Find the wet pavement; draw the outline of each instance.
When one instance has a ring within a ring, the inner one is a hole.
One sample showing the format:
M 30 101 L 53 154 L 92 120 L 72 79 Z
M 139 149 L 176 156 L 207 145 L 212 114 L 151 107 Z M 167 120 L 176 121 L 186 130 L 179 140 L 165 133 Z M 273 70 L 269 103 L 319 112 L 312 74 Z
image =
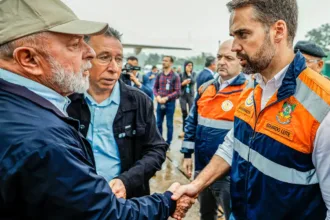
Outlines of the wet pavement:
M 188 184 L 190 181 L 184 174 L 182 167 L 182 160 L 183 156 L 180 152 L 182 141 L 182 139 L 179 139 L 178 136 L 182 130 L 182 120 L 181 111 L 177 102 L 176 109 L 174 120 L 174 129 L 173 140 L 171 146 L 171 150 L 167 154 L 167 158 L 165 162 L 162 167 L 162 170 L 156 173 L 156 175 L 150 181 L 151 189 L 152 193 L 156 192 L 161 193 L 165 192 L 173 182 L 178 182 L 181 184 Z M 196 220 L 200 219 L 199 216 L 199 204 L 197 200 L 193 206 L 188 212 L 185 219 L 192 220 Z M 163 137 L 166 137 L 166 123 L 164 120 L 163 127 Z M 218 219 L 221 220 L 222 218 Z

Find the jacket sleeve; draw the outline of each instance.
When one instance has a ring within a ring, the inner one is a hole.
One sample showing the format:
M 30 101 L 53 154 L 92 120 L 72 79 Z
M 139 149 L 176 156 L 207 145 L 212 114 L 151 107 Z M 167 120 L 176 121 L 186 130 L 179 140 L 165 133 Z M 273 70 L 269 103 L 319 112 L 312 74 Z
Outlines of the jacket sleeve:
M 143 147 L 142 158 L 137 161 L 130 169 L 123 173 L 118 176 L 118 179 L 122 180 L 126 188 L 127 197 L 129 197 L 134 189 L 137 187 L 141 187 L 144 183 L 150 180 L 161 167 L 166 158 L 166 152 L 168 148 L 168 144 L 164 140 L 158 131 L 154 114 L 153 103 L 148 99 L 145 105 L 146 110 L 145 117 L 146 124 L 145 128 L 145 132 L 143 136 L 141 136 L 141 142 L 143 143 Z
M 139 89 L 142 91 L 148 96 L 152 99 L 153 99 L 153 93 L 152 89 L 147 86 L 147 80 L 149 80 L 147 76 L 145 74 L 143 77 L 143 83 Z
M 183 153 L 185 158 L 191 158 L 192 153 L 194 153 L 195 145 L 196 132 L 198 121 L 198 109 L 197 102 L 200 97 L 197 95 L 195 99 L 194 103 L 188 116 L 186 120 L 186 124 L 184 130 L 185 133 L 184 138 L 180 152 Z
M 158 75 L 156 77 L 155 83 L 153 89 L 154 96 L 157 97 L 158 95 L 159 85 L 160 87 L 159 83 L 160 85 L 160 77 L 162 76 Z
M 89 219 L 93 220 L 100 219 L 160 219 L 168 219 L 168 216 L 174 211 L 175 203 L 170 199 L 171 193 L 159 194 L 126 200 L 116 198 L 105 179 L 97 175 L 95 169 L 84 156 L 82 150 L 73 144 L 48 143 L 41 146 L 42 140 L 36 145 L 22 146 L 23 152 L 19 156 L 21 157 L 19 162 L 15 163 L 15 167 L 11 166 L 5 174 L 3 170 L 1 175 L 5 175 L 6 183 L 1 189 L 11 186 L 16 186 L 5 192 L 10 197 L 9 193 L 18 190 L 23 197 L 22 200 L 27 203 L 28 207 L 32 207 L 30 211 L 33 212 L 33 207 L 44 207 L 37 212 L 45 212 L 45 216 L 51 217 L 54 219 Z

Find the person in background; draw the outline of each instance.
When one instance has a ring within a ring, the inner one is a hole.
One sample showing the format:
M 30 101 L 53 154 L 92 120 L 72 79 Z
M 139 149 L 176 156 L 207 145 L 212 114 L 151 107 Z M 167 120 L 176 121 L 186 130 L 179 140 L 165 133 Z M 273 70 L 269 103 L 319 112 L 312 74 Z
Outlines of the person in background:
M 96 56 L 92 61 L 92 66 L 89 79 L 90 85 L 88 91 L 83 94 L 75 94 L 70 96 L 71 102 L 67 110 L 70 117 L 77 119 L 81 122 L 82 127 L 80 131 L 87 139 L 92 146 L 96 164 L 97 173 L 105 178 L 110 184 L 112 190 L 118 198 L 129 198 L 138 197 L 150 194 L 149 180 L 162 166 L 168 146 L 157 130 L 155 117 L 153 113 L 153 102 L 138 89 L 122 82 L 120 78 L 123 62 L 123 48 L 121 42 L 121 34 L 113 28 L 109 28 L 103 35 L 93 36 L 85 41 L 94 49 Z
M 305 57 L 307 66 L 315 71 L 320 74 L 323 68 L 324 64 L 323 58 L 327 57 L 327 56 L 322 49 L 322 48 L 315 44 L 315 43 L 307 41 L 298 41 L 294 48 L 294 52 L 297 53 L 297 51 L 300 51 L 303 55 Z
M 172 66 L 174 61 L 171 56 L 163 56 L 163 72 L 159 74 L 156 78 L 156 80 L 153 91 L 155 96 L 158 103 L 157 108 L 157 126 L 160 133 L 162 134 L 164 117 L 166 116 L 167 126 L 167 138 L 166 142 L 170 145 L 172 141 L 173 133 L 173 124 L 175 108 L 175 102 L 178 97 L 179 99 L 181 87 L 180 78 L 177 74 L 173 72 Z
M 191 61 L 186 61 L 184 64 L 184 72 L 178 76 L 180 76 L 181 83 L 181 87 L 180 104 L 181 108 L 183 125 L 182 126 L 182 131 L 183 131 L 179 136 L 179 138 L 183 138 L 184 136 L 185 119 L 187 118 L 188 114 L 188 107 L 190 111 L 194 101 L 195 91 L 195 86 L 196 74 L 193 70 L 193 62 Z
M 214 79 L 214 73 L 215 73 L 217 69 L 216 64 L 216 58 L 211 56 L 210 56 L 206 58 L 205 64 L 205 68 L 198 74 L 196 79 L 197 89 L 199 89 L 201 85 L 210 80 Z
M 125 200 L 116 198 L 107 181 L 101 176 L 97 174 L 94 157 L 90 144 L 79 132 L 81 127 L 79 121 L 67 116 L 66 109 L 70 101 L 67 96 L 75 92 L 83 93 L 89 88 L 88 76 L 91 65 L 90 61 L 95 58 L 95 52 L 84 40 L 84 35 L 99 35 L 107 30 L 108 25 L 103 23 L 79 20 L 75 14 L 61 0 L 11 0 L 1 2 L 0 13 L 0 131 L 0 191 L 0 202 L 1 206 L 0 219 L 48 219 L 59 220 L 86 219 L 90 220 L 105 219 L 119 220 L 124 219 L 157 219 L 166 220 L 180 202 L 173 201 L 170 197 L 179 184 L 173 184 L 166 193 Z M 121 60 L 111 58 L 111 67 Z M 103 83 L 110 83 L 108 77 Z
M 173 66 L 172 69 L 173 72 L 176 73 L 177 73 L 177 67 Z
M 152 66 L 152 67 L 151 71 L 146 74 L 147 79 L 148 78 L 146 85 L 147 86 L 148 86 L 152 91 L 156 80 L 156 78 L 158 74 L 158 70 L 156 66 Z
M 246 80 L 243 73 L 240 74 L 241 68 L 236 53 L 231 51 L 233 40 L 227 40 L 220 45 L 217 56 L 217 73 L 220 75 L 215 79 L 202 85 L 203 89 L 197 96 L 194 106 L 186 120 L 185 133 L 181 151 L 184 155 L 183 166 L 185 173 L 190 177 L 192 176 L 193 164 L 191 157 L 193 152 L 195 155 L 195 179 L 199 173 L 209 162 L 216 151 L 219 145 L 223 142 L 226 135 L 231 128 L 233 128 L 234 114 L 240 96 L 246 84 Z M 230 177 L 227 175 L 217 180 L 209 187 L 205 189 L 199 194 L 200 210 L 200 220 L 217 219 L 218 215 L 218 207 L 221 206 L 226 219 L 228 220 L 230 215 Z
M 255 74 L 257 84 L 249 83 L 240 96 L 235 113 L 234 127 L 228 133 L 209 163 L 190 185 L 181 186 L 172 198 L 176 199 L 184 194 L 194 197 L 214 181 L 230 173 L 231 200 L 232 208 L 230 219 L 268 220 L 289 219 L 308 219 L 319 220 L 330 219 L 330 145 L 329 138 L 330 116 L 330 82 L 326 80 L 318 73 L 306 66 L 306 60 L 301 52 L 294 53 L 293 44 L 298 25 L 298 8 L 297 0 L 260 0 L 256 1 L 238 0 L 232 0 L 226 5 L 231 13 L 230 20 L 230 35 L 234 37 L 232 49 L 237 55 L 243 68 L 242 72 L 249 74 Z
M 182 69 L 181 66 L 178 66 L 177 69 L 177 73 L 180 74 L 182 73 Z
M 121 74 L 121 80 L 127 85 L 137 88 L 143 92 L 153 100 L 153 95 L 152 88 L 149 88 L 147 85 L 149 80 L 148 77 L 137 70 L 133 70 L 129 72 L 128 72 L 125 74 Z M 131 56 L 127 58 L 127 64 L 131 65 L 129 66 L 137 67 L 139 66 L 137 57 Z

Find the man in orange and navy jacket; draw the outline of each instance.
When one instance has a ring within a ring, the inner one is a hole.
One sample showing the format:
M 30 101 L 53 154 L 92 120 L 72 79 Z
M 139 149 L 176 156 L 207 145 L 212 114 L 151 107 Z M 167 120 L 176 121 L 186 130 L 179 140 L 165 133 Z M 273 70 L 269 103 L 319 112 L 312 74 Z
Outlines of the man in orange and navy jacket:
M 244 75 L 240 73 L 241 69 L 236 53 L 231 51 L 232 44 L 232 40 L 227 40 L 220 47 L 217 56 L 218 75 L 215 79 L 205 83 L 199 88 L 199 94 L 196 98 L 195 103 L 186 121 L 184 140 L 181 151 L 184 155 L 184 168 L 188 176 L 191 176 L 192 170 L 192 162 L 191 155 L 195 151 L 195 176 L 207 165 L 219 146 L 223 141 L 228 131 L 233 128 L 234 114 L 238 100 L 245 86 L 246 82 Z M 230 191 L 229 193 L 230 180 L 229 175 L 215 182 L 211 187 L 201 192 L 199 196 L 201 219 L 217 219 L 217 211 L 219 204 L 223 209 L 227 220 L 230 214 Z

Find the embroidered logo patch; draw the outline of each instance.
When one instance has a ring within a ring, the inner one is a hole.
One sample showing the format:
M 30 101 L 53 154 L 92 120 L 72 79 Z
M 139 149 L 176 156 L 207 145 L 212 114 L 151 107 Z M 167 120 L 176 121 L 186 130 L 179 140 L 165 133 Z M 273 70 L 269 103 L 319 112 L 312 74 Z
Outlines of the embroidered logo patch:
M 226 112 L 230 111 L 233 107 L 233 103 L 229 100 L 227 100 L 223 102 L 221 108 L 222 106 L 222 110 Z
M 278 114 L 276 116 L 277 121 L 281 124 L 283 124 L 285 125 L 290 123 L 291 122 L 292 114 L 296 106 L 296 104 L 291 104 L 287 102 L 285 102 L 282 107 L 282 111 L 278 112 Z
M 253 105 L 253 91 L 251 91 L 251 92 L 247 98 L 245 102 L 245 104 L 248 108 L 249 107 Z

